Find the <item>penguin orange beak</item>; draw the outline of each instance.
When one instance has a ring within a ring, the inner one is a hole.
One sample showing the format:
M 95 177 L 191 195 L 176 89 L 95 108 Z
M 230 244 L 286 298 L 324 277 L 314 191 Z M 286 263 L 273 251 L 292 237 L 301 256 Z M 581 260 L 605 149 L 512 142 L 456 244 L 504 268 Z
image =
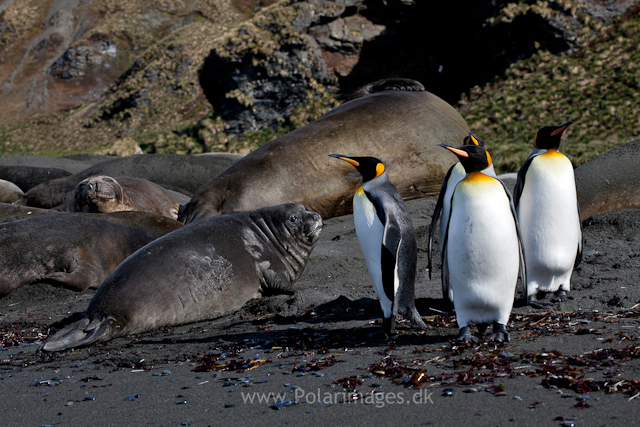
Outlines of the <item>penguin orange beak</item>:
M 438 143 L 437 145 L 447 149 L 460 156 L 465 157 L 469 157 L 469 155 L 467 152 L 456 148 L 445 144 L 443 143 Z
M 554 136 L 555 136 L 563 132 L 567 127 L 573 123 L 573 121 L 570 121 L 560 126 L 549 135 Z
M 343 160 L 357 167 L 360 166 L 359 162 L 356 161 L 346 156 L 337 154 L 329 154 L 329 156 Z

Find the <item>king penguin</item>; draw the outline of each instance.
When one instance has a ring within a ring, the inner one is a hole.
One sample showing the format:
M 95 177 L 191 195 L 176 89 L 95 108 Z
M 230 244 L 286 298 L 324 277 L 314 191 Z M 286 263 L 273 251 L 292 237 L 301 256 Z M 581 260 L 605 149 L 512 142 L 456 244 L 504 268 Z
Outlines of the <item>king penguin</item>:
M 435 209 L 434 210 L 429 230 L 428 253 L 428 265 L 429 277 L 431 280 L 432 268 L 432 246 L 436 225 L 440 217 L 440 223 L 439 246 L 441 263 L 443 261 L 444 251 L 443 253 L 444 238 L 447 222 L 446 220 L 449 216 L 450 205 L 451 197 L 456 186 L 466 175 L 465 169 L 459 161 L 448 170 L 443 179 L 441 188 Z M 463 145 L 478 145 L 485 148 L 484 142 L 481 137 L 475 136 L 470 131 L 468 136 L 464 138 Z M 453 303 L 453 293 L 451 289 L 446 286 L 444 280 L 442 281 L 443 297 L 449 301 Z M 489 154 L 489 166 L 481 172 L 493 177 L 497 177 Z
M 582 257 L 582 229 L 575 182 L 574 170 L 570 160 L 558 151 L 562 134 L 567 127 L 574 122 L 570 121 L 560 126 L 547 126 L 540 129 L 535 136 L 533 142 L 533 151 L 519 171 L 514 192 L 514 202 L 521 230 L 528 275 L 525 290 L 525 297 L 530 305 L 540 308 L 551 303 L 538 300 L 538 294 L 554 293 L 553 303 L 573 298 L 566 294 L 570 289 L 570 280 L 573 269 L 579 265 Z
M 382 308 L 384 329 L 387 334 L 394 334 L 396 316 L 401 315 L 422 329 L 427 328 L 415 307 L 415 281 L 417 261 L 417 244 L 414 229 L 408 212 L 399 192 L 389 179 L 385 166 L 381 160 L 371 157 L 351 157 L 334 153 L 329 156 L 343 160 L 353 165 L 362 176 L 363 182 L 356 192 L 353 199 L 353 211 L 356 232 L 376 294 Z
M 454 305 L 459 329 L 458 341 L 468 342 L 479 340 L 473 334 L 471 324 L 475 324 L 482 334 L 490 323 L 494 326 L 489 339 L 499 341 L 510 341 L 506 326 L 513 304 L 519 271 L 524 284 L 526 276 L 517 220 L 511 196 L 500 180 L 480 172 L 492 162 L 484 147 L 473 145 L 454 147 L 444 144 L 437 144 L 455 153 L 466 172 L 466 177 L 457 184 L 453 192 L 449 216 L 443 219 L 447 224 L 444 237 L 444 254 L 442 270 L 443 279 L 455 296 Z

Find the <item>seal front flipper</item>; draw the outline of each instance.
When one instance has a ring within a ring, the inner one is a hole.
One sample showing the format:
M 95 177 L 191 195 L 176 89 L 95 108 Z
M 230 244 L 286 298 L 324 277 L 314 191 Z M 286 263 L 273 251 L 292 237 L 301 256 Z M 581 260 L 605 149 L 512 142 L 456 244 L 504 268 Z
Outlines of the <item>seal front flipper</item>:
M 43 277 L 42 282 L 51 284 L 55 286 L 58 286 L 75 291 L 81 291 L 90 287 L 97 288 L 101 282 L 97 282 L 94 277 L 90 277 L 91 271 L 75 270 L 69 273 L 65 272 L 55 272 Z
M 96 263 L 91 254 L 79 248 L 76 259 L 66 260 L 69 263 L 66 272 L 60 271 L 51 273 L 42 278 L 42 282 L 51 284 L 55 286 L 59 286 L 78 292 L 88 288 L 97 289 L 105 278 L 106 274 L 101 275 L 94 267 Z
M 114 329 L 115 319 L 110 316 L 104 318 L 91 320 L 86 317 L 65 327 L 53 335 L 45 344 L 42 348 L 43 351 L 53 352 L 62 351 L 74 347 L 80 347 L 108 340 L 114 335 Z
M 270 296 L 282 294 L 293 295 L 295 291 L 288 280 L 283 275 L 268 268 L 261 267 L 259 271 L 263 274 L 260 280 L 260 286 L 259 290 L 262 296 Z

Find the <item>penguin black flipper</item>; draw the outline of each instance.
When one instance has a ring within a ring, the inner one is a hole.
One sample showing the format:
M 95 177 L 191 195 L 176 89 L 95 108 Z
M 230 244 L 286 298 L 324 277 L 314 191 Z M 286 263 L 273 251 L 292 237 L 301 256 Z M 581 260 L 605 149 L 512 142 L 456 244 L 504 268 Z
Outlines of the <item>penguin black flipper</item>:
M 431 222 L 429 230 L 428 251 L 428 264 L 429 280 L 433 279 L 432 278 L 432 249 L 433 239 L 437 222 L 440 217 L 442 210 L 444 198 L 447 188 L 447 183 L 452 171 L 455 165 L 448 170 L 443 179 L 441 188 L 437 202 L 433 213 Z M 439 238 L 441 239 L 445 236 L 441 236 Z M 441 253 L 441 261 L 443 257 Z
M 527 299 L 527 282 L 526 267 L 524 255 L 524 248 L 522 242 L 521 234 L 516 211 L 516 206 L 514 203 L 514 198 L 500 179 L 494 178 L 495 179 L 502 184 L 504 190 L 509 200 L 511 212 L 514 219 L 515 224 L 519 250 L 520 272 L 520 277 L 523 284 L 523 289 L 525 300 Z M 520 174 L 518 174 L 518 181 L 520 177 Z M 534 156 L 530 156 L 531 159 Z M 522 181 L 524 183 L 524 177 Z
M 519 202 L 521 196 L 524 188 L 526 174 L 531 164 L 532 160 L 536 157 L 542 153 L 532 153 L 526 160 L 518 172 L 516 184 L 513 191 L 513 203 L 516 209 L 517 209 Z
M 395 304 L 395 277 L 398 249 L 400 245 L 401 238 L 401 234 L 399 226 L 396 220 L 392 215 L 388 215 L 384 224 L 384 229 L 382 242 L 381 259 L 382 278 L 383 288 L 387 298 Z
M 583 232 L 582 221 L 579 221 L 580 225 L 580 239 L 578 243 L 577 253 L 576 258 L 574 265 L 574 269 L 578 267 L 580 264 L 582 260 L 583 250 Z M 577 204 L 578 214 L 578 218 L 581 218 L 581 215 L 579 203 Z
M 445 256 L 447 248 L 449 231 L 450 221 L 452 209 L 449 210 L 449 216 L 446 220 L 447 222 L 446 231 L 444 237 L 440 236 L 443 240 L 443 248 L 441 257 L 442 261 L 442 283 L 443 299 L 447 300 L 449 293 L 449 289 L 450 285 L 449 280 L 448 261 L 446 256 Z M 451 205 L 455 191 L 454 189 L 454 193 L 452 193 L 450 204 Z M 442 217 L 441 221 L 446 219 L 443 218 Z

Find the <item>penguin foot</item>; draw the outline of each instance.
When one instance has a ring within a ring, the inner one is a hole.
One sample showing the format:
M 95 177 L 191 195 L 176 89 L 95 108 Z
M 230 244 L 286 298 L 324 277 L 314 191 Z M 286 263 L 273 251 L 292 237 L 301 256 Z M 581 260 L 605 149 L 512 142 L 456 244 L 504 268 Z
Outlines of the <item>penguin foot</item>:
M 542 301 L 538 300 L 536 294 L 529 296 L 528 300 L 528 304 L 535 308 L 541 309 L 552 304 L 550 302 Z
M 505 325 L 494 322 L 493 327 L 493 333 L 489 335 L 488 339 L 492 341 L 503 342 L 510 342 L 510 335 L 507 331 Z
M 466 326 L 461 328 L 459 332 L 459 335 L 456 339 L 456 341 L 467 343 L 472 342 L 476 343 L 480 340 L 475 336 L 474 336 L 472 328 L 470 326 Z
M 396 331 L 396 320 L 395 316 L 391 316 L 390 318 L 384 318 L 382 324 L 384 333 L 389 337 L 395 335 Z
M 569 300 L 573 300 L 576 299 L 572 296 L 568 295 L 568 291 L 562 290 L 558 290 L 555 294 L 554 298 L 551 299 L 552 302 L 565 302 Z
M 409 311 L 408 315 L 406 317 L 410 320 L 412 325 L 420 329 L 427 329 L 426 325 L 422 319 L 419 313 L 415 307 L 413 309 Z

